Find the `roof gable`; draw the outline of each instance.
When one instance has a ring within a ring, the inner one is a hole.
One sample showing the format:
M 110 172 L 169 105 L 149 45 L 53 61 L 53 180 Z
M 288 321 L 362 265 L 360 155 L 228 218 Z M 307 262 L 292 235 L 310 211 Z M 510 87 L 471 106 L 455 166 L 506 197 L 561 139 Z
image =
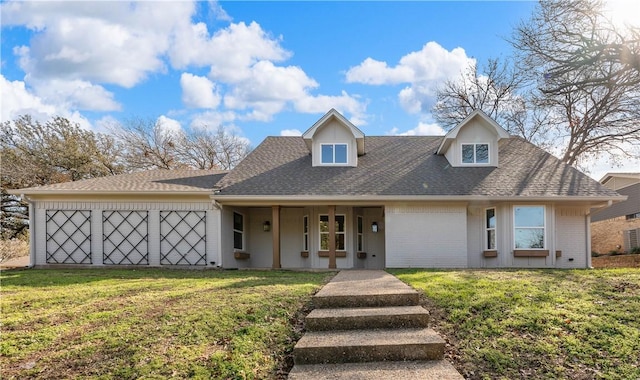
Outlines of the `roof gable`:
M 332 108 L 311 127 L 301 135 L 302 136 L 310 152 L 312 150 L 313 138 L 316 133 L 334 120 L 338 122 L 340 125 L 351 133 L 355 139 L 357 144 L 357 155 L 364 155 L 364 133 L 342 115 L 336 110 Z
M 462 129 L 466 126 L 475 118 L 481 118 L 490 128 L 496 136 L 498 141 L 505 139 L 510 137 L 509 133 L 490 117 L 480 109 L 477 109 L 472 112 L 461 122 L 447 133 L 442 140 L 442 141 L 436 152 L 439 155 L 444 155 L 455 140 Z

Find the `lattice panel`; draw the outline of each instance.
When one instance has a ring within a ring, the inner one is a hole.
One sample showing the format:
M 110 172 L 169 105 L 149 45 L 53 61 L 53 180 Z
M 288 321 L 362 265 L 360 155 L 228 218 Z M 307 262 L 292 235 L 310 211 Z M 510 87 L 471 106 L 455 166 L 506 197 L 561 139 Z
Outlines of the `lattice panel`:
M 206 265 L 206 212 L 202 211 L 160 211 L 161 229 L 160 263 L 164 265 Z
M 148 265 L 148 211 L 103 211 L 103 263 L 117 265 Z
M 46 210 L 46 262 L 56 264 L 91 264 L 91 211 L 85 210 Z

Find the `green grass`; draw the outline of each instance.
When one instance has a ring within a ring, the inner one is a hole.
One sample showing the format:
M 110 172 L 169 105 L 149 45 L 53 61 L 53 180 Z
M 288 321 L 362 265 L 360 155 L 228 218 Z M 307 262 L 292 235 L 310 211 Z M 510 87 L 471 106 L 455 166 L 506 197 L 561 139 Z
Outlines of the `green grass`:
M 395 270 L 390 272 L 424 293 L 426 306 L 432 309 L 434 328 L 446 336 L 452 346 L 448 351 L 448 356 L 467 379 L 510 379 L 519 378 L 552 379 L 640 379 L 640 269 L 611 269 L 607 270 L 583 270 L 457 271 Z
M 282 378 L 291 365 L 290 352 L 300 335 L 301 310 L 308 306 L 311 295 L 332 275 L 328 273 L 273 271 L 231 271 L 149 270 L 62 270 L 48 269 L 1 272 L 1 321 L 0 362 L 2 378 L 98 378 L 102 379 L 177 378 L 268 379 Z

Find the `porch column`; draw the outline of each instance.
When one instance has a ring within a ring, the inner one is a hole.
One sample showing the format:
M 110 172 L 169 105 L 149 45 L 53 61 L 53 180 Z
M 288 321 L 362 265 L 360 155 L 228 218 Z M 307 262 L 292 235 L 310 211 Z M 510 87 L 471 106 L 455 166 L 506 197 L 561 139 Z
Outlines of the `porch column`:
M 336 228 L 335 223 L 335 206 L 328 206 L 328 212 L 329 244 L 329 262 L 328 269 L 336 269 L 336 236 L 335 232 Z
M 280 206 L 272 206 L 272 231 L 273 253 L 273 259 L 272 268 L 277 269 L 281 268 L 281 263 L 280 234 Z

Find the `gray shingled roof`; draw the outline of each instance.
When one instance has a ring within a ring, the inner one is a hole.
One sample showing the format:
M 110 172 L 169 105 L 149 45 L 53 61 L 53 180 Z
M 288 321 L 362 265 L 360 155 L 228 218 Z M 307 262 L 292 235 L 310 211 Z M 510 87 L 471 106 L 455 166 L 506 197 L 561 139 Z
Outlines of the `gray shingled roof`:
M 225 175 L 227 171 L 211 170 L 150 170 L 140 172 L 62 183 L 23 189 L 14 191 L 22 194 L 75 192 L 98 193 L 153 192 L 202 192 L 206 193 L 211 192 L 214 185 Z
M 302 137 L 268 137 L 232 171 L 220 181 L 220 197 L 241 195 L 258 196 L 286 196 L 290 195 L 319 196 L 343 195 L 364 196 L 457 196 L 532 197 L 579 196 L 618 197 L 616 193 L 575 169 L 564 164 L 553 156 L 520 138 L 513 137 L 501 144 L 499 155 L 500 167 L 451 167 L 445 157 L 434 154 L 443 137 L 415 136 L 386 136 L 382 137 L 365 137 L 366 154 L 358 158 L 358 167 L 312 167 L 311 157 Z

